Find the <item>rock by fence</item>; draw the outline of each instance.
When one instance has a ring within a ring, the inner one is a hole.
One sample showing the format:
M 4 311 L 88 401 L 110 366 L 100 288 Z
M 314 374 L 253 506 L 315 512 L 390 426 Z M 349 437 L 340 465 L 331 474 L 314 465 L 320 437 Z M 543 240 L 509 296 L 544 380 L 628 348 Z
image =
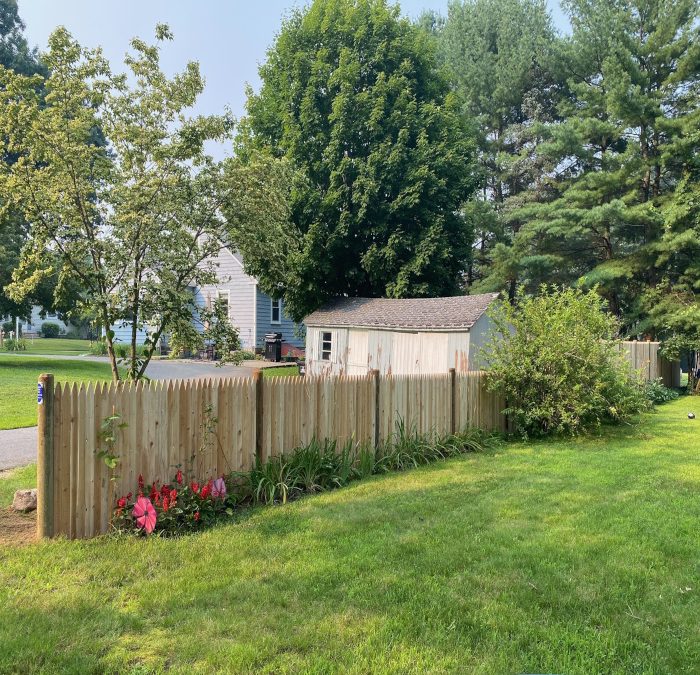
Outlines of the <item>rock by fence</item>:
M 471 425 L 487 430 L 505 430 L 504 402 L 485 388 L 484 374 L 477 372 L 456 374 L 452 370 L 449 374 L 417 376 L 349 376 L 333 378 L 317 377 L 244 378 L 108 384 L 53 384 L 53 377 L 44 375 L 40 379 L 42 401 L 39 405 L 39 535 L 84 538 L 107 532 L 116 496 L 134 489 L 140 473 L 148 480 L 170 481 L 178 466 L 201 479 L 230 472 L 251 470 L 257 456 L 264 459 L 287 452 L 316 438 L 337 440 L 340 445 L 349 439 L 376 446 L 390 438 L 399 419 L 422 434 L 445 434 Z M 119 458 L 112 473 L 97 453 L 105 448 L 104 420 L 114 415 L 113 433 L 115 440 L 113 452 Z

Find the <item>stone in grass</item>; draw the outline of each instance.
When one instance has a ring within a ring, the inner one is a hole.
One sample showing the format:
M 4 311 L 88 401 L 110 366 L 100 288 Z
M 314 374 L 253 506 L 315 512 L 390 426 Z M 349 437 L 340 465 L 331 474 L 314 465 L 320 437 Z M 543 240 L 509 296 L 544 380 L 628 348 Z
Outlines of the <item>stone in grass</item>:
M 37 506 L 37 489 L 20 489 L 15 492 L 12 505 L 12 508 L 17 511 L 25 512 L 36 510 Z

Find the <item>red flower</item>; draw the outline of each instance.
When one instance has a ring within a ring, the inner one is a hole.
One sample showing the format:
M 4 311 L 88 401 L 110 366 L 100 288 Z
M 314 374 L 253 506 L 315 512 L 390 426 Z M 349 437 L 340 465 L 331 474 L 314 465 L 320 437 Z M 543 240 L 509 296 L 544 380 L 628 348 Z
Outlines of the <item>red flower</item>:
M 209 495 L 211 491 L 211 483 L 208 483 L 202 487 L 201 491 L 200 496 L 202 499 L 206 499 Z
M 141 491 L 144 487 L 144 479 L 142 475 L 143 474 L 139 474 L 138 479 L 138 486 Z
M 151 501 L 156 501 L 156 499 L 158 495 L 158 491 L 156 487 L 156 483 L 154 482 L 153 481 L 150 492 L 150 497 Z
M 171 489 L 169 485 L 168 484 L 164 484 L 161 488 L 161 495 L 164 497 L 169 496 Z
M 174 504 L 178 494 L 176 489 L 172 489 L 169 495 L 171 506 L 175 505 Z
M 191 490 L 196 494 L 199 493 L 199 485 L 197 482 L 193 481 L 190 486 Z
M 196 511 L 194 515 L 194 519 L 195 521 L 199 521 L 201 516 L 199 511 Z
M 168 497 L 166 495 L 163 499 L 162 507 L 164 512 L 167 512 L 170 506 L 170 502 Z
M 129 492 L 126 496 L 127 501 L 129 501 L 131 500 L 133 495 L 132 492 Z
M 118 499 L 117 504 L 120 509 L 122 509 L 126 507 L 127 499 L 124 497 L 122 497 Z
M 181 470 L 179 468 L 176 475 L 176 482 L 181 485 L 183 481 L 183 475 Z
M 155 528 L 157 516 L 154 506 L 148 498 L 141 496 L 137 500 L 132 511 L 132 516 L 135 518 L 138 529 L 144 529 L 148 534 L 152 533 Z

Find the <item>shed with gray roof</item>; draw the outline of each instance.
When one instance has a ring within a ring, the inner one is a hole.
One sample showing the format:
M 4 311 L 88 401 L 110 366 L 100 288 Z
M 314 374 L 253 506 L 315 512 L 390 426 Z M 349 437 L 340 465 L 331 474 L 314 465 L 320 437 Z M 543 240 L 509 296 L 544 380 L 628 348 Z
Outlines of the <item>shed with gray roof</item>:
M 486 311 L 499 294 L 489 294 L 434 298 L 400 299 L 368 298 L 339 298 L 311 314 L 305 319 L 307 372 L 311 374 L 364 374 L 373 368 L 384 374 L 424 374 L 448 372 L 452 367 L 461 372 L 480 368 L 478 353 L 489 331 L 489 318 Z

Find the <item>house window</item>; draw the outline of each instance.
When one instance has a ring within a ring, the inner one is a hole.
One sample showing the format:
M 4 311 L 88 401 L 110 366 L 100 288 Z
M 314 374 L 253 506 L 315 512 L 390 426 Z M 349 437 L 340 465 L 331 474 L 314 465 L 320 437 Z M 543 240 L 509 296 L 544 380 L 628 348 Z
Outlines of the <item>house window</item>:
M 230 297 L 229 295 L 229 291 L 217 291 L 217 299 L 219 303 L 223 305 L 225 309 L 225 313 L 226 317 L 230 318 L 230 310 L 229 301 Z
M 323 332 L 321 336 L 322 337 L 321 344 L 321 359 L 325 361 L 330 361 L 332 352 L 332 332 Z
M 271 324 L 281 324 L 281 305 L 282 303 L 280 299 L 271 299 Z

